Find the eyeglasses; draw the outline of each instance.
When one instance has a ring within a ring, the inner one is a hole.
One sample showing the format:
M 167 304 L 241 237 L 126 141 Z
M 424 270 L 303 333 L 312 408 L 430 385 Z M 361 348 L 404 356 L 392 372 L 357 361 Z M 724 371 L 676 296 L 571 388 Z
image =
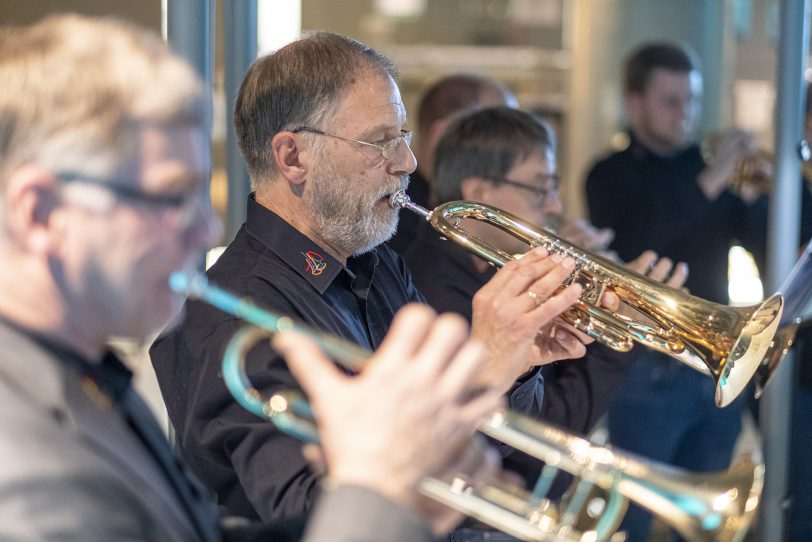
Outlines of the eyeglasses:
M 289 131 L 295 133 L 306 132 L 335 138 L 346 141 L 351 142 L 378 149 L 383 160 L 389 160 L 393 158 L 402 141 L 410 147 L 413 136 L 413 132 L 409 131 L 401 130 L 400 136 L 387 141 L 380 145 L 373 143 L 358 140 L 324 132 L 324 131 L 308 127 L 300 127 Z
M 560 187 L 560 177 L 555 174 L 547 174 L 542 176 L 545 180 L 545 187 L 534 186 L 501 177 L 485 177 L 489 180 L 499 184 L 503 184 L 525 190 L 532 193 L 536 196 L 538 203 L 543 204 L 551 194 L 557 193 Z
M 60 180 L 67 183 L 83 184 L 101 188 L 109 192 L 119 199 L 142 204 L 160 211 L 172 210 L 178 212 L 179 220 L 182 225 L 190 225 L 201 207 L 199 203 L 203 198 L 202 190 L 180 194 L 159 194 L 146 192 L 135 187 L 124 184 L 125 180 L 112 178 L 102 178 L 76 172 L 61 172 L 57 176 Z

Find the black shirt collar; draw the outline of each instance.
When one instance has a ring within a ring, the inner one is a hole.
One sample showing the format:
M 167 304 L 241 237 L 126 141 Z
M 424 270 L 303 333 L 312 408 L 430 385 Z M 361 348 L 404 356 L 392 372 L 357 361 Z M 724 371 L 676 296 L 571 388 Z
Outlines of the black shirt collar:
M 347 274 L 348 280 L 354 283 L 360 276 L 366 287 L 370 284 L 379 258 L 375 250 L 361 255 L 349 257 L 346 267 L 326 251 L 275 213 L 257 202 L 253 193 L 248 197 L 247 216 L 245 226 L 246 232 L 269 249 L 307 281 L 319 294 L 323 294 L 343 271 Z
M 629 145 L 628 150 L 636 160 L 640 161 L 649 160 L 658 160 L 665 161 L 681 159 L 687 152 L 691 152 L 697 146 L 695 142 L 690 143 L 670 154 L 666 155 L 659 154 L 646 147 L 635 135 L 633 131 L 630 129 L 627 131 L 629 139 Z
M 69 368 L 90 379 L 107 395 L 115 400 L 120 399 L 130 386 L 132 378 L 132 373 L 111 350 L 106 351 L 100 362 L 95 362 L 87 358 L 69 346 L 53 338 L 19 325 L 13 321 L 0 317 L 4 324 L 24 335 Z

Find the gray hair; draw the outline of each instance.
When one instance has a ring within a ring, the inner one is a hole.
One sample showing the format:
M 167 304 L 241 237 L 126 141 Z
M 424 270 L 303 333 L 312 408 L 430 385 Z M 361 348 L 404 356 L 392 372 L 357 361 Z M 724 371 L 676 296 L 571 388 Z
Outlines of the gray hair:
M 258 59 L 252 64 L 241 85 L 235 106 L 234 121 L 239 146 L 252 178 L 254 186 L 276 170 L 271 150 L 271 140 L 279 132 L 304 126 L 317 127 L 336 109 L 346 90 L 355 79 L 370 72 L 378 72 L 397 79 L 397 72 L 392 62 L 380 53 L 361 43 L 345 36 L 326 32 L 317 32 L 304 37 L 271 54 Z
M 505 106 L 498 106 L 471 112 L 465 112 L 453 118 L 439 142 L 435 151 L 434 192 L 439 203 L 461 199 L 461 188 L 463 180 L 473 177 L 492 179 L 496 184 L 518 163 L 533 153 L 542 150 L 555 151 L 555 136 L 551 128 L 540 118 L 530 113 Z
M 0 184 L 16 168 L 26 163 L 35 163 L 55 172 L 70 170 L 96 175 L 109 175 L 122 165 L 133 160 L 137 151 L 133 131 L 146 124 L 204 126 L 207 113 L 206 96 L 197 77 L 188 65 L 172 53 L 157 35 L 128 23 L 108 18 L 92 18 L 75 15 L 55 15 L 29 26 L 5 27 L 0 32 Z

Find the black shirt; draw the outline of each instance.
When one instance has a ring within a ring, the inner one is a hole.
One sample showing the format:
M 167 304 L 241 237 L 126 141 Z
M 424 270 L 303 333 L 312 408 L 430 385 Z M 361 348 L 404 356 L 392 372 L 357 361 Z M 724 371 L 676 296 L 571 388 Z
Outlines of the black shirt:
M 254 416 L 235 403 L 221 379 L 220 369 L 224 348 L 242 322 L 200 302 L 188 302 L 184 323 L 156 341 L 150 352 L 172 423 L 176 428 L 180 449 L 195 471 L 218 496 L 218 502 L 231 514 L 267 520 L 303 513 L 312 506 L 318 481 L 300 454 L 301 443 L 277 430 L 272 423 Z M 253 197 L 249 198 L 246 223 L 208 274 L 210 281 L 241 296 L 250 296 L 258 305 L 292 317 L 318 329 L 373 349 L 379 346 L 397 310 L 411 301 L 423 302 L 402 259 L 384 244 L 365 254 L 349 258 L 345 266 L 274 213 L 257 203 Z M 253 385 L 260 390 L 297 387 L 285 364 L 272 351 L 265 340 L 248 353 L 247 370 Z M 541 394 L 541 382 L 535 378 L 511 390 L 510 407 L 531 414 L 539 408 L 535 398 Z
M 671 156 L 662 156 L 652 153 L 632 136 L 630 146 L 624 151 L 615 153 L 596 163 L 588 174 L 586 186 L 590 217 L 595 226 L 614 228 L 615 237 L 611 247 L 627 262 L 649 248 L 661 256 L 688 263 L 689 271 L 686 287 L 695 295 L 719 303 L 727 303 L 727 274 L 729 246 L 737 240 L 754 254 L 757 262 L 764 262 L 766 240 L 767 198 L 762 197 L 750 206 L 726 189 L 714 200 L 707 199 L 697 182 L 697 176 L 706 167 L 698 145 L 691 145 Z

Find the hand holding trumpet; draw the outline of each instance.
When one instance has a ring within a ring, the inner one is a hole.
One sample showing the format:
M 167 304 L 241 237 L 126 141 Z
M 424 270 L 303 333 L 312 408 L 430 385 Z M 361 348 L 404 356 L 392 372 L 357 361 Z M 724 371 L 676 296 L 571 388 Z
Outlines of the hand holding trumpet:
M 754 137 L 748 132 L 741 130 L 732 130 L 712 135 L 702 141 L 701 150 L 703 158 L 708 165 L 700 174 L 697 179 L 700 187 L 709 199 L 714 200 L 727 188 L 733 188 L 746 202 L 752 202 L 765 192 L 773 175 L 771 164 L 756 147 Z
M 323 461 L 329 480 L 334 483 L 366 487 L 413 509 L 429 522 L 435 534 L 451 530 L 462 518 L 461 514 L 418 495 L 418 482 L 428 476 L 441 478 L 462 473 L 474 485 L 489 478 L 499 466 L 498 454 L 478 435 L 479 445 L 471 445 L 478 422 L 502 405 L 501 394 L 497 389 L 483 389 L 472 395 L 473 377 L 485 362 L 485 349 L 475 341 L 467 340 L 467 325 L 461 317 L 449 313 L 438 317 L 428 306 L 410 305 L 399 311 L 386 338 L 358 376 L 346 376 L 308 337 L 292 332 L 284 332 L 273 337 L 273 345 L 285 356 L 288 366 L 309 398 L 318 424 L 321 451 L 310 445 L 306 453 L 310 460 Z

